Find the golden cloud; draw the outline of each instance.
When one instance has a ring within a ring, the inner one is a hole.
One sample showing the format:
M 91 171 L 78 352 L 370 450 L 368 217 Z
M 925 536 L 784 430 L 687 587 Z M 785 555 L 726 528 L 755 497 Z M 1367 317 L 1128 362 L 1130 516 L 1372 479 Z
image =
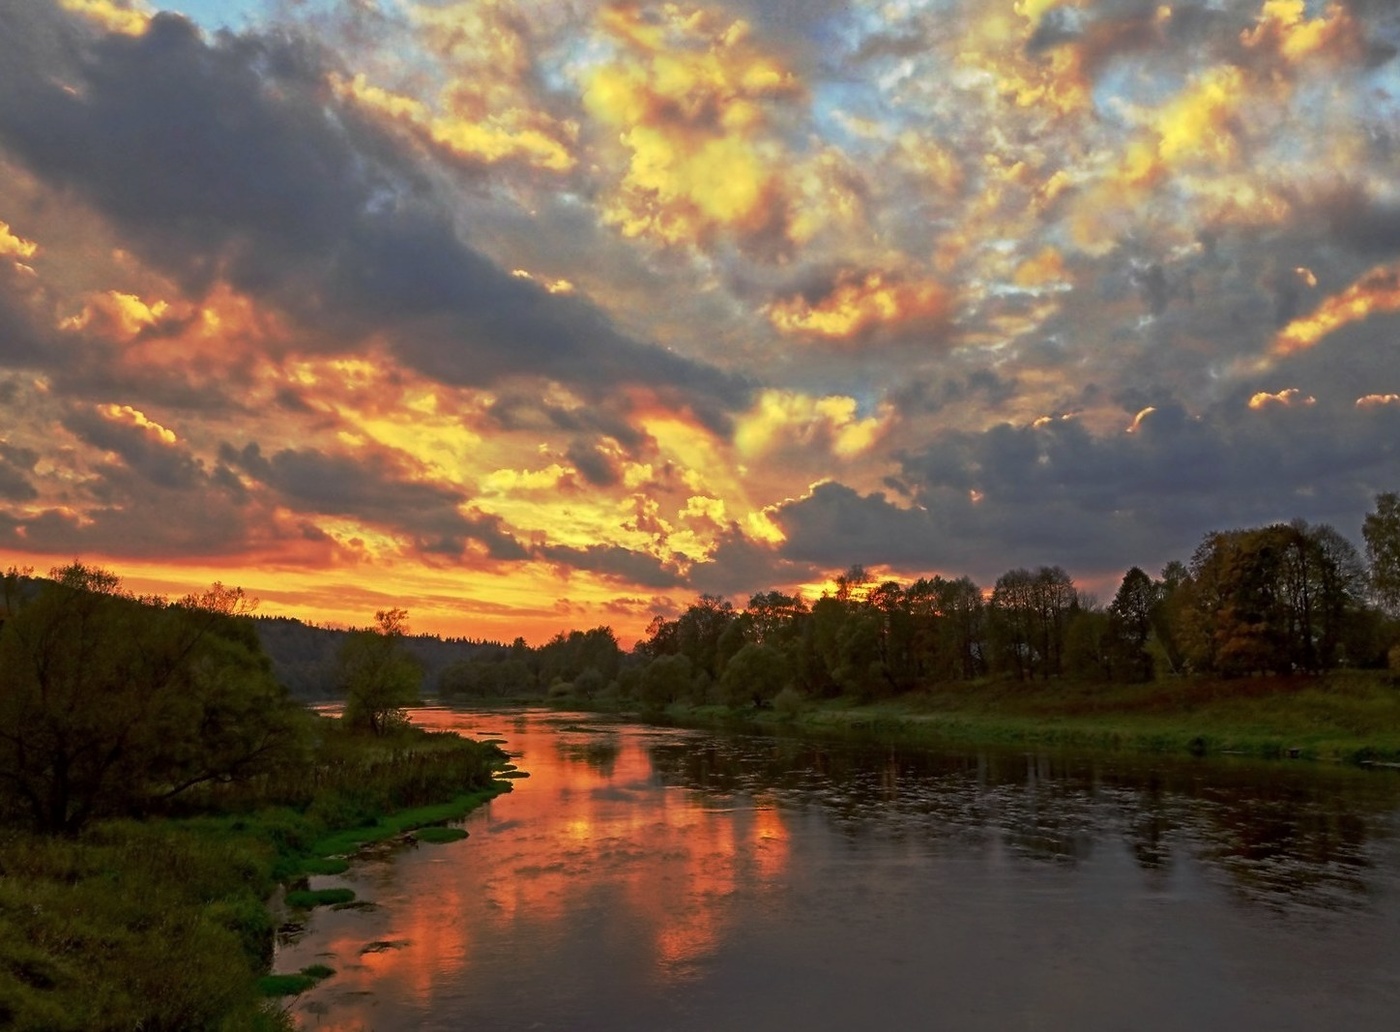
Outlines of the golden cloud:
M 1315 397 L 1309 395 L 1304 396 L 1298 388 L 1289 388 L 1276 393 L 1258 392 L 1249 399 L 1248 407 L 1253 410 L 1261 410 L 1273 407 L 1306 407 L 1314 405 L 1316 401 Z
M 1382 266 L 1374 269 L 1341 293 L 1327 298 L 1310 314 L 1294 320 L 1282 329 L 1275 339 L 1272 350 L 1276 354 L 1289 354 L 1312 347 L 1329 334 L 1349 324 L 1365 320 L 1373 314 L 1400 311 L 1400 268 Z
M 1078 48 L 1070 46 L 1058 47 L 1041 56 L 1029 55 L 1027 46 L 1043 15 L 1053 8 L 1063 6 L 1079 6 L 1078 0 L 1018 0 L 1011 13 L 995 4 L 981 6 L 982 15 L 971 26 L 958 51 L 958 63 L 988 78 L 998 94 L 1018 107 L 1043 111 L 1059 117 L 1075 116 L 1092 111 L 1091 83 L 1083 68 L 1082 56 Z
M 526 279 L 539 284 L 550 294 L 567 294 L 575 292 L 575 285 L 567 279 L 552 279 L 534 274 L 524 269 L 513 269 L 511 274 L 517 278 Z
M 1130 191 L 1153 188 L 1180 166 L 1201 162 L 1216 166 L 1229 165 L 1239 155 L 1236 134 L 1238 109 L 1244 93 L 1244 74 L 1234 66 L 1217 66 L 1200 74 L 1172 100 L 1150 115 L 1148 139 L 1135 142 L 1129 146 L 1115 176 L 1116 181 Z
M 167 445 L 174 445 L 178 439 L 174 432 L 147 417 L 144 413 L 130 406 L 125 405 L 107 404 L 98 406 L 98 411 L 107 421 L 141 429 L 146 435 Z
M 37 244 L 15 234 L 9 224 L 0 219 L 0 257 L 7 257 L 17 260 L 26 260 L 33 257 L 37 252 Z
M 931 280 L 908 280 L 879 272 L 871 272 L 860 278 L 849 274 L 838 280 L 830 292 L 815 303 L 800 295 L 772 302 L 764 309 L 770 321 L 780 332 L 830 340 L 856 340 L 883 329 L 892 329 L 923 323 L 932 325 L 947 318 L 951 305 L 949 292 L 940 284 Z
M 646 12 L 631 4 L 619 4 L 602 9 L 598 26 L 618 51 L 615 59 L 592 70 L 585 80 L 584 107 L 599 123 L 616 131 L 626 163 L 615 193 L 604 204 L 604 218 L 627 236 L 651 238 L 667 244 L 703 244 L 721 232 L 750 238 L 785 220 L 788 194 L 780 176 L 783 147 L 769 132 L 769 106 L 802 92 L 793 74 L 750 42 L 745 21 L 728 22 L 709 12 L 672 5 Z
M 512 108 L 471 119 L 455 113 L 436 114 L 423 101 L 370 84 L 362 72 L 351 78 L 332 76 L 332 86 L 341 96 L 408 128 L 424 139 L 458 157 L 490 164 L 507 160 L 517 160 L 534 167 L 555 172 L 567 171 L 575 165 L 575 160 L 565 140 L 572 132 L 541 114 L 520 108 Z M 448 96 L 460 101 L 458 94 L 448 91 Z
M 1034 288 L 1064 281 L 1067 277 L 1067 271 L 1060 252 L 1052 246 L 1046 246 L 1040 252 L 1023 262 L 1015 271 L 1013 281 L 1016 285 L 1025 288 Z
M 1340 57 L 1352 57 L 1359 53 L 1361 40 L 1358 26 L 1341 4 L 1329 3 L 1323 15 L 1312 19 L 1307 18 L 1305 0 L 1265 0 L 1254 26 L 1241 32 L 1241 42 L 1248 48 L 1274 51 L 1290 62 L 1296 63 L 1316 54 L 1330 53 Z
M 1357 399 L 1356 408 L 1372 408 L 1395 405 L 1400 405 L 1400 394 L 1389 393 L 1387 394 L 1370 394 Z
M 832 455 L 849 460 L 868 451 L 888 428 L 891 416 L 887 411 L 863 419 L 858 417 L 858 405 L 854 398 L 836 395 L 819 397 L 788 391 L 769 389 L 763 391 L 755 405 L 738 419 L 734 436 L 735 448 L 746 459 L 756 458 L 789 441 L 808 446 L 819 440 L 826 440 Z
M 130 340 L 149 328 L 156 326 L 171 310 L 170 305 L 162 300 L 148 302 L 136 295 L 114 290 L 92 296 L 79 313 L 62 320 L 59 325 L 63 330 L 77 330 L 95 328 L 124 340 Z
M 1156 406 L 1147 406 L 1138 412 L 1131 423 L 1126 429 L 1126 433 L 1136 433 L 1140 428 L 1147 417 L 1157 411 Z
M 108 31 L 131 36 L 144 35 L 151 17 L 142 5 L 136 6 L 123 0 L 60 0 L 60 6 L 67 11 L 81 15 Z

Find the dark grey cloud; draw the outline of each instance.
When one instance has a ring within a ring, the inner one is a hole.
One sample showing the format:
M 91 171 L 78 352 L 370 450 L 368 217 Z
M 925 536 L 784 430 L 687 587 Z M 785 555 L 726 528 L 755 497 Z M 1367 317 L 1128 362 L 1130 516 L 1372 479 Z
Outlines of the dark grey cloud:
M 1329 239 L 1337 245 L 1370 259 L 1388 259 L 1400 255 L 1400 203 L 1376 198 L 1368 189 L 1357 184 L 1343 184 L 1320 199 L 1316 210 L 1326 221 Z
M 1207 417 L 1195 417 L 1170 402 L 1143 417 L 1135 432 L 1096 436 L 1074 420 L 1054 420 L 1037 427 L 997 426 L 981 432 L 947 432 L 903 459 L 899 485 L 908 489 L 912 504 L 896 505 L 882 493 L 863 495 L 840 483 L 823 483 L 806 498 L 780 506 L 774 518 L 788 536 L 781 555 L 830 569 L 857 562 L 965 573 L 987 583 L 1011 566 L 1050 563 L 1089 574 L 1136 564 L 1148 569 L 1186 555 L 1206 531 L 1298 518 L 1332 523 L 1353 539 L 1375 492 L 1395 489 L 1400 468 L 1400 406 L 1270 405 L 1251 411 L 1243 388 Z
M 609 487 L 621 481 L 622 471 L 613 457 L 598 449 L 595 445 L 582 441 L 576 441 L 571 444 L 566 453 L 569 460 L 588 483 L 600 487 Z
M 126 558 L 163 559 L 217 555 L 233 557 L 246 552 L 255 538 L 266 544 L 277 535 L 269 513 L 228 504 L 226 495 L 219 491 L 192 491 L 161 487 L 119 468 L 104 470 L 105 480 L 88 492 L 99 499 L 98 504 L 85 506 L 80 517 L 69 508 L 44 510 L 34 516 L 0 515 L 0 547 L 22 552 L 78 555 L 93 553 Z
M 0 368 L 33 368 L 44 364 L 46 354 L 52 343 L 52 333 L 36 324 L 30 307 L 24 295 L 23 277 L 6 258 L 0 258 Z
M 560 430 L 577 434 L 589 434 L 613 439 L 630 452 L 634 453 L 648 442 L 646 434 L 632 426 L 622 415 L 627 409 L 624 401 L 609 407 L 566 408 L 544 401 L 537 396 L 514 392 L 504 392 L 489 406 L 488 415 L 494 424 L 504 430 Z
M 153 432 L 134 423 L 106 417 L 94 409 L 84 408 L 70 412 L 62 421 L 65 428 L 90 446 L 118 455 L 129 469 L 157 486 L 187 491 L 207 484 L 203 463 L 183 446 L 160 439 Z
M 422 552 L 447 556 L 460 555 L 469 541 L 477 541 L 497 560 L 525 559 L 527 553 L 497 518 L 477 512 L 463 513 L 469 498 L 450 487 L 414 479 L 411 472 L 397 456 L 387 452 L 372 452 L 363 455 L 331 454 L 315 449 L 285 449 L 266 457 L 255 442 L 238 449 L 226 443 L 220 446 L 219 459 L 276 492 L 289 507 L 305 512 L 358 518 L 391 530 L 411 533 Z
M 815 579 L 819 575 L 815 565 L 750 540 L 736 527 L 731 526 L 721 533 L 708 561 L 692 565 L 687 576 L 687 585 L 693 592 L 739 598 L 741 604 L 753 593 L 778 586 Z
M 545 546 L 538 550 L 539 556 L 568 570 L 580 570 L 592 572 L 620 583 L 633 584 L 656 589 L 675 587 L 682 583 L 682 579 L 676 570 L 663 563 L 654 556 L 619 546 L 599 544 L 580 548 L 558 545 Z
M 120 226 L 134 250 L 197 294 L 219 277 L 285 310 L 332 348 L 383 335 L 402 359 L 428 375 L 452 384 L 487 385 L 515 376 L 540 375 L 597 393 L 623 382 L 651 386 L 719 430 L 752 393 L 747 381 L 621 334 L 601 310 L 582 298 L 551 294 L 534 282 L 513 276 L 462 241 L 447 202 L 437 195 L 397 141 L 331 97 L 325 80 L 336 59 L 303 38 L 282 34 L 222 34 L 207 44 L 189 22 L 176 15 L 158 14 L 142 37 L 106 36 L 88 41 L 47 3 L 7 7 L 0 39 L 0 145 L 49 183 L 72 190 Z
M 39 460 L 39 454 L 31 449 L 14 446 L 0 440 L 0 500 L 19 502 L 32 500 L 39 495 L 28 477 Z

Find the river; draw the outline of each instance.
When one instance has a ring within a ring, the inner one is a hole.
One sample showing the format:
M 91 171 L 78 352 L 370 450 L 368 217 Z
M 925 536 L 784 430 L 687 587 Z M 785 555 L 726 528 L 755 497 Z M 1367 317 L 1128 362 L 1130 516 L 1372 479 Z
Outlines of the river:
M 947 751 L 650 727 L 584 714 L 428 709 L 413 712 L 416 724 L 499 740 L 531 776 L 466 819 L 466 840 L 385 850 L 356 862 L 345 876 L 313 878 L 314 887 L 349 886 L 374 908 L 316 911 L 303 936 L 279 946 L 277 971 L 325 963 L 338 972 L 290 1004 L 301 1028 L 341 1032 L 490 1028 L 494 1030 L 1110 1030 L 1394 1028 L 1400 1020 L 1400 773 L 1306 765 L 1008 750 Z

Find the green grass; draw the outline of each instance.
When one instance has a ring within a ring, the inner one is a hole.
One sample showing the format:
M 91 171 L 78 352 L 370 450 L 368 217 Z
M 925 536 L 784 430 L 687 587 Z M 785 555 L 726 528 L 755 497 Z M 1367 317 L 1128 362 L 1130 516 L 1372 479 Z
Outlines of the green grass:
M 457 820 L 510 787 L 505 785 L 459 795 L 447 802 L 417 807 L 397 813 L 385 815 L 364 826 L 345 829 L 317 840 L 311 847 L 311 852 L 318 857 L 333 857 L 351 854 L 365 845 L 386 840 L 431 825 Z
M 298 995 L 308 990 L 321 981 L 335 974 L 335 970 L 325 965 L 318 964 L 302 968 L 297 974 L 270 974 L 260 977 L 257 982 L 257 990 L 260 995 L 267 998 L 275 998 Z
M 1027 682 L 987 681 L 946 685 L 864 705 L 845 698 L 807 702 L 796 715 L 712 706 L 672 706 L 665 715 L 676 722 L 714 726 L 740 722 L 762 726 L 786 726 L 818 733 L 890 737 L 930 743 L 1043 745 L 1205 755 L 1223 754 L 1345 762 L 1400 762 L 1400 687 L 1382 673 L 1343 671 L 1319 677 L 1268 677 L 1229 679 L 1177 679 L 1138 685 L 1113 685 L 1069 681 Z
M 310 909 L 316 907 L 350 903 L 356 896 L 355 891 L 345 888 L 328 888 L 315 890 L 295 890 L 287 892 L 285 899 L 287 905 L 301 909 Z

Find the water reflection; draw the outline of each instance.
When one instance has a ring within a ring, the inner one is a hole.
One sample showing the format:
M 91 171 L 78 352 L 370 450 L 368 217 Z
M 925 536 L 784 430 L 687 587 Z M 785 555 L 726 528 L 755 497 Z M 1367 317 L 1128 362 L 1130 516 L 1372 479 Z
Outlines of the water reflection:
M 503 740 L 530 778 L 468 820 L 469 840 L 384 853 L 323 884 L 348 884 L 378 909 L 317 912 L 309 935 L 281 949 L 279 970 L 326 962 L 339 972 L 293 1005 L 302 1027 L 332 1030 L 456 1027 L 489 1021 L 497 1028 L 839 1028 L 881 1024 L 983 1028 L 1250 1026 L 1307 1027 L 1303 1019 L 1374 1021 L 1400 1003 L 1400 855 L 1396 838 L 1400 779 L 1390 774 L 1310 767 L 996 751 L 956 754 L 843 742 L 715 734 L 602 723 L 597 717 L 424 711 L 421 722 Z M 1307 960 L 1289 938 L 1305 925 Z
M 1376 888 L 1365 877 L 1396 832 L 1400 779 L 1382 772 L 1191 759 L 1029 754 L 1019 751 L 984 751 L 971 755 L 758 737 L 738 737 L 690 742 L 662 741 L 649 747 L 653 766 L 664 782 L 712 795 L 761 794 L 783 806 L 818 806 L 843 834 L 917 835 L 985 845 L 990 835 L 1023 859 L 1072 865 L 1090 858 L 1096 846 L 1116 838 L 1127 841 L 1134 859 L 1145 871 L 1164 870 L 1183 852 L 1231 877 L 1240 896 L 1273 903 L 1280 894 L 1324 905 L 1367 904 Z

